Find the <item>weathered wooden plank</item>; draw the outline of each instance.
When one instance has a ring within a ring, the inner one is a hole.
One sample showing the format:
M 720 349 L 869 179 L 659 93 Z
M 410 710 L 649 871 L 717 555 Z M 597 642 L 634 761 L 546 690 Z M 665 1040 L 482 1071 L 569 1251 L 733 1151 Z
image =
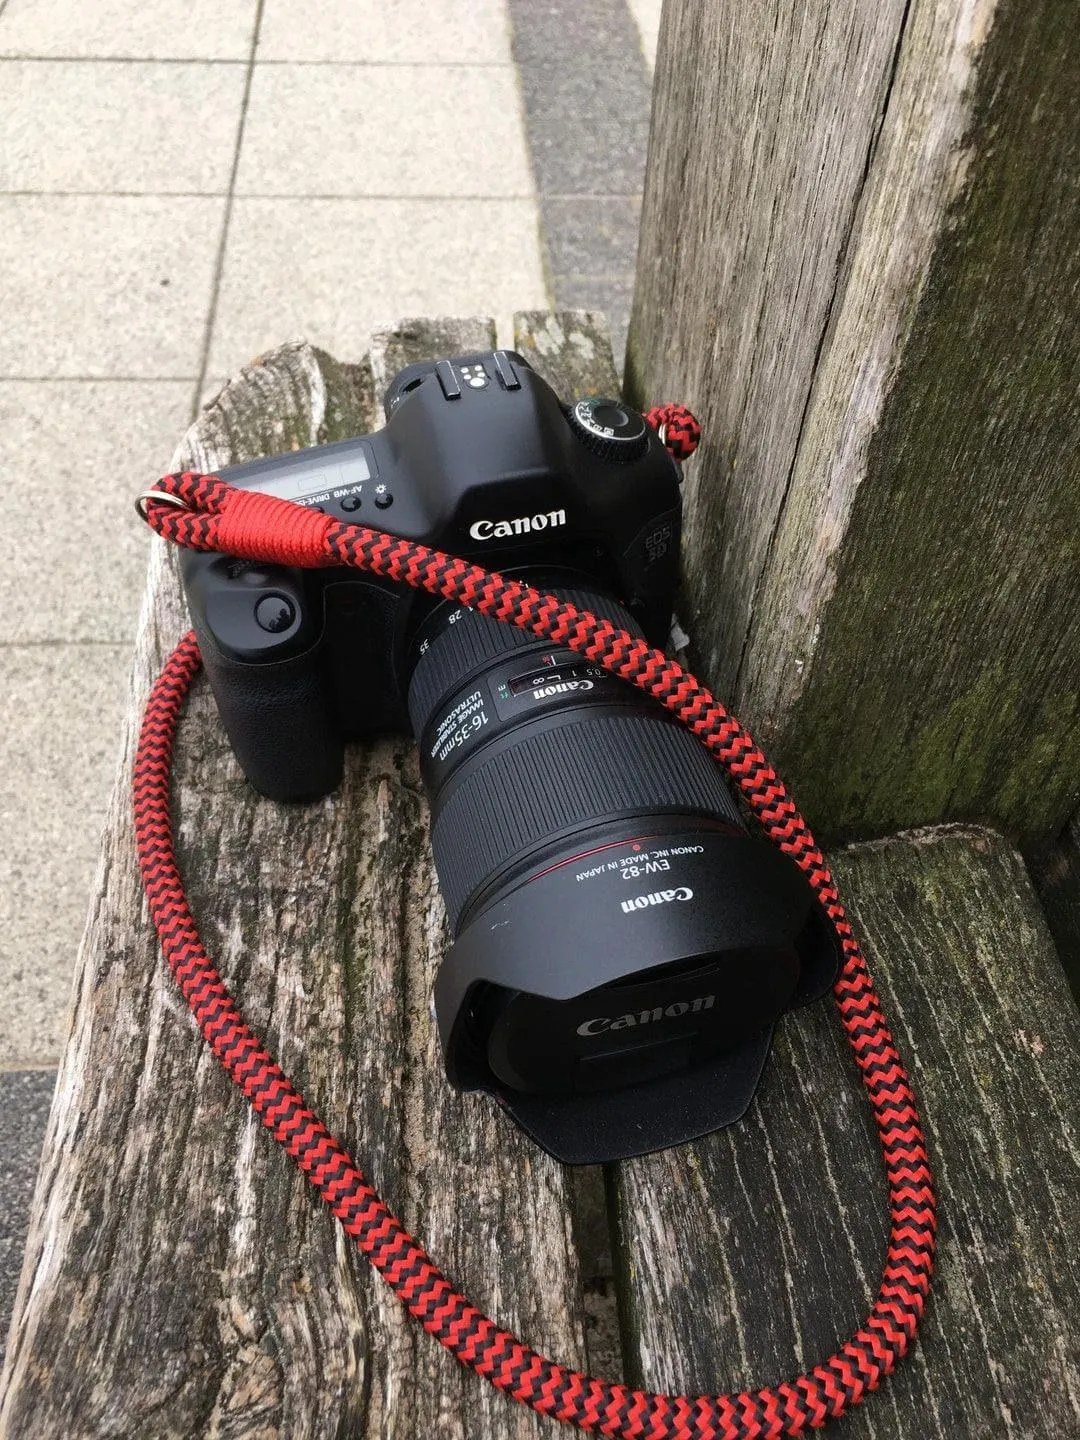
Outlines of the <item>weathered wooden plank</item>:
M 1080 514 L 1074 459 L 1080 434 L 1080 89 L 1080 33 L 1064 0 L 911 0 L 890 84 L 860 84 L 851 69 L 861 27 L 874 27 L 887 71 L 884 31 L 900 32 L 897 10 L 859 5 L 862 21 L 793 4 L 769 14 L 671 1 L 665 12 L 629 374 L 641 394 L 677 393 L 702 409 L 707 446 L 690 474 L 692 630 L 706 676 L 726 692 L 789 779 L 818 832 L 853 838 L 941 820 L 991 820 L 1032 846 L 1054 838 L 1077 805 L 1080 757 Z M 769 64 L 792 28 L 821 26 L 834 64 L 792 49 Z M 816 106 L 783 108 L 811 68 Z M 866 180 L 851 181 L 856 133 L 863 144 Z M 808 167 L 824 177 L 810 195 L 801 181 Z
M 337 1435 L 515 1440 L 563 1432 L 508 1402 L 459 1366 L 411 1321 L 251 1116 L 195 1033 L 149 929 L 135 867 L 128 782 L 137 713 L 166 653 L 185 627 L 174 554 L 155 544 L 132 681 L 131 707 L 88 928 L 80 951 L 75 1011 L 45 1149 L 2 1392 L 0 1431 L 6 1437 L 133 1435 L 247 1437 Z M 457 1096 L 445 1083 L 428 1001 L 446 930 L 428 853 L 426 813 L 413 746 L 402 737 L 351 751 L 342 790 L 315 806 L 278 807 L 255 796 L 234 763 L 205 684 L 197 684 L 180 729 L 175 790 L 182 868 L 206 941 L 247 1012 L 328 1123 L 350 1144 L 383 1194 L 478 1303 L 549 1351 L 580 1365 L 584 1357 L 566 1177 L 483 1098 Z M 372 388 L 405 360 L 492 343 L 489 321 L 411 325 L 376 341 L 370 369 L 338 366 L 305 345 L 283 346 L 231 384 L 185 439 L 176 463 L 207 468 L 364 429 L 376 418 Z
M 916 1350 L 869 1403 L 835 1428 L 838 1435 L 928 1440 L 1009 1436 L 1043 1440 L 1080 1433 L 1080 1361 L 1075 1327 L 1080 1308 L 1080 1096 L 1080 1024 L 1020 857 L 991 832 L 948 828 L 838 852 L 834 864 L 919 1097 L 941 1201 L 940 1254 L 935 1287 Z M 621 1166 L 616 1177 L 628 1367 L 651 1385 L 697 1390 L 767 1384 L 814 1364 L 860 1323 L 875 1292 L 887 1233 L 884 1180 L 877 1141 L 846 1040 L 829 1004 L 784 1018 L 758 1099 L 742 1124 L 709 1140 Z
M 703 451 L 687 472 L 688 575 L 695 609 L 689 622 L 708 678 L 729 694 L 754 607 L 754 597 L 783 498 L 847 239 L 886 97 L 905 8 L 901 0 L 831 0 L 827 5 L 781 4 L 762 6 L 667 0 L 661 20 L 634 303 L 625 370 L 627 394 L 642 405 L 675 399 L 691 406 L 704 424 Z

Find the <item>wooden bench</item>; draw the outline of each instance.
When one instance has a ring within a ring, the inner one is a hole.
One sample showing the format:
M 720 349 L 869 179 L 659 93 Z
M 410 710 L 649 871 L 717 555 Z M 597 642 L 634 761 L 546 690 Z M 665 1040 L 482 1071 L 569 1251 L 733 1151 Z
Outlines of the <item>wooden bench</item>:
M 887 1224 L 880 1155 L 846 1042 L 828 1003 L 785 1018 L 757 1101 L 743 1123 L 706 1141 L 599 1171 L 568 1172 L 527 1142 L 486 1097 L 452 1092 L 443 1075 L 428 998 L 447 930 L 427 847 L 427 817 L 413 745 L 402 736 L 351 750 L 342 790 L 317 806 L 279 807 L 257 797 L 237 768 L 203 681 L 188 704 L 176 756 L 175 796 L 182 869 L 207 945 L 273 1051 L 403 1219 L 476 1303 L 550 1355 L 658 1388 L 710 1391 L 770 1382 L 817 1361 L 860 1322 L 876 1286 Z M 459 1366 L 414 1324 L 258 1125 L 202 1043 L 158 952 L 136 873 L 130 805 L 132 751 L 142 703 L 166 653 L 186 628 L 175 552 L 155 541 L 105 846 L 78 963 L 74 1014 L 47 1136 L 0 1399 L 0 1433 L 8 1440 L 48 1437 L 452 1437 L 506 1440 L 568 1433 L 510 1403 Z M 939 1277 L 915 1351 L 880 1393 L 835 1428 L 846 1437 L 1062 1437 L 1080 1433 L 1080 1132 L 1080 1024 L 1023 864 L 1008 843 L 987 829 L 954 826 L 846 848 L 833 857 L 921 1101 L 942 1202 Z M 365 362 L 346 366 L 300 342 L 283 346 L 243 371 L 198 418 L 173 462 L 202 470 L 356 433 L 381 422 L 376 398 L 402 363 L 493 344 L 490 321 L 415 321 L 377 337 Z M 614 390 L 617 383 L 603 325 L 594 316 L 520 314 L 515 345 L 565 395 Z

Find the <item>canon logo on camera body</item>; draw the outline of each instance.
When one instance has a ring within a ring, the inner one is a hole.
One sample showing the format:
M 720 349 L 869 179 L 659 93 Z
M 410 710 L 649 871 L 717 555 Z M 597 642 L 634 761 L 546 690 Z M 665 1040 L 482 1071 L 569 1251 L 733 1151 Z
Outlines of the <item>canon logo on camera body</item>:
M 677 1018 L 687 1014 L 695 1014 L 712 1009 L 715 1003 L 715 994 L 710 994 L 690 1001 L 679 1001 L 636 1013 L 629 1013 L 614 1017 L 601 1016 L 592 1018 L 578 1026 L 576 1033 L 584 1037 L 592 1037 L 608 1031 L 616 1031 L 660 1021 L 669 1018 Z
M 469 534 L 473 540 L 481 541 L 497 538 L 506 538 L 562 526 L 567 523 L 565 509 L 560 509 L 517 518 L 495 521 L 484 519 L 474 522 L 469 529 Z

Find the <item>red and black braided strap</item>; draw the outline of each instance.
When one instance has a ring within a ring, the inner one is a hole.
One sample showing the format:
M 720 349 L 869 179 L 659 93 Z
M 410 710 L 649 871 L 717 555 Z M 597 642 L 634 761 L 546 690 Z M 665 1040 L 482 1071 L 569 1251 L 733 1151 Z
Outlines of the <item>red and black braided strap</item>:
M 653 407 L 648 411 L 645 418 L 652 428 L 656 430 L 661 440 L 676 461 L 681 461 L 691 457 L 701 441 L 701 428 L 696 418 L 685 406 L 673 403 Z
M 802 1376 L 753 1392 L 692 1397 L 649 1393 L 591 1378 L 544 1358 L 502 1329 L 458 1293 L 385 1205 L 348 1154 L 311 1110 L 243 1018 L 200 941 L 176 864 L 169 813 L 170 754 L 184 697 L 201 662 L 195 639 L 189 632 L 166 662 L 146 707 L 135 764 L 134 803 L 139 860 L 151 912 L 166 957 L 204 1036 L 235 1084 L 409 1310 L 447 1349 L 499 1389 L 542 1414 L 621 1440 L 750 1440 L 802 1434 L 860 1402 L 891 1371 L 912 1342 L 929 1291 L 935 1244 L 935 1201 L 927 1155 L 914 1099 L 862 955 L 822 854 L 778 777 L 748 735 L 706 688 L 664 654 L 590 614 L 452 556 L 256 492 L 238 491 L 218 478 L 187 473 L 164 477 L 155 488 L 188 506 L 147 501 L 147 520 L 158 533 L 181 545 L 274 563 L 351 566 L 408 583 L 571 648 L 651 694 L 683 721 L 727 769 L 769 837 L 803 869 L 839 939 L 844 957 L 834 994 L 876 1118 L 885 1162 L 892 1225 L 880 1289 L 863 1327 L 833 1355 Z M 673 420 L 682 446 L 691 427 L 678 415 L 649 414 L 671 444 Z

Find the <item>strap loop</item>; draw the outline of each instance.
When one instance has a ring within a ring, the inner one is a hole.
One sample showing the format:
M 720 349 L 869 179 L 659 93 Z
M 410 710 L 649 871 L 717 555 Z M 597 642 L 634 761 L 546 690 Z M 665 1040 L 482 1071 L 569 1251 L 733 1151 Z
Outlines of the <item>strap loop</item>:
M 140 515 L 159 535 L 187 548 L 227 554 L 234 557 L 307 568 L 316 568 L 340 563 L 328 546 L 327 538 L 335 522 L 321 510 L 296 504 L 264 492 L 237 488 L 214 476 L 185 472 L 162 477 L 154 488 L 140 495 L 135 505 Z

